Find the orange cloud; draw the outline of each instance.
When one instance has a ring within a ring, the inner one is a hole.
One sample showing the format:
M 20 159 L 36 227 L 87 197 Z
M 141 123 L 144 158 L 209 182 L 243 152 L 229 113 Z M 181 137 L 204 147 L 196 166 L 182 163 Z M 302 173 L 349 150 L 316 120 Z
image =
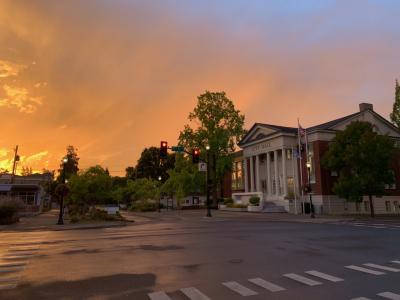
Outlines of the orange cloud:
M 0 61 L 0 78 L 5 78 L 9 77 L 16 76 L 20 73 L 20 71 L 26 68 L 26 66 L 10 62 L 11 61 L 1 60 Z
M 30 96 L 27 89 L 19 87 L 11 86 L 4 84 L 3 88 L 5 92 L 5 98 L 0 99 L 0 107 L 6 107 L 10 108 L 15 107 L 21 112 L 30 114 L 36 111 L 38 106 L 42 105 L 42 97 L 36 97 Z

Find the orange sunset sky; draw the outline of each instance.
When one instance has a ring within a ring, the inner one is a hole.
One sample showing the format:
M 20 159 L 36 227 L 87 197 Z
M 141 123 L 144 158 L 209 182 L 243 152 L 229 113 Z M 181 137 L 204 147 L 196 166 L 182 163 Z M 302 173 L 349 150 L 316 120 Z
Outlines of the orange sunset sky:
M 187 120 L 188 113 L 194 108 L 197 96 L 206 90 L 225 92 L 245 115 L 248 129 L 255 121 L 296 127 L 298 116 L 305 127 L 355 112 L 360 102 L 372 102 L 376 111 L 388 119 L 393 104 L 395 79 L 400 77 L 400 49 L 399 20 L 400 1 L 382 0 L 371 1 L 365 0 L 334 1 L 314 0 L 304 1 L 190 0 L 84 1 L 0 0 L 0 106 L 1 124 L 0 147 L 0 168 L 10 168 L 13 147 L 20 146 L 21 164 L 37 170 L 57 168 L 67 145 L 74 145 L 78 149 L 81 169 L 98 163 L 109 168 L 113 175 L 123 175 L 126 167 L 135 164 L 143 148 L 154 145 L 158 146 L 160 140 L 167 140 L 173 145 Z

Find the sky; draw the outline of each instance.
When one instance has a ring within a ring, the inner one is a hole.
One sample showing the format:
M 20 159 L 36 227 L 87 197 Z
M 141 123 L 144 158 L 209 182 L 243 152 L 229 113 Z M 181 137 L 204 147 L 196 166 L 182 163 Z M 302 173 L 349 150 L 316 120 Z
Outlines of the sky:
M 34 170 L 57 169 L 68 145 L 78 148 L 81 169 L 98 164 L 108 168 L 113 175 L 124 176 L 126 166 L 134 165 L 145 147 L 158 146 L 161 139 L 173 146 L 196 104 L 197 96 L 206 91 L 224 91 L 246 118 L 246 129 L 256 122 L 296 127 L 298 117 L 304 128 L 356 112 L 360 102 L 373 103 L 375 110 L 387 119 L 393 105 L 395 80 L 400 77 L 400 44 L 399 21 L 400 1 L 394 0 L 285 0 L 195 0 L 92 0 L 44 1 L 0 0 L 0 168 L 11 168 L 13 149 L 18 144 L 21 158 L 19 170 L 24 166 Z

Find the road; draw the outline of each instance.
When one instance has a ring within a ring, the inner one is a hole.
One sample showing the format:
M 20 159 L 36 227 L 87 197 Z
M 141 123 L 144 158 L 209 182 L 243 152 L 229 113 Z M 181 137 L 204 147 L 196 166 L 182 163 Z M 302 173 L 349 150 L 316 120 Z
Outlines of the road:
M 205 218 L 203 211 L 162 212 L 159 218 L 155 213 L 130 226 L 87 230 L 11 232 L 0 232 L 0 299 L 152 299 L 156 300 L 173 299 L 279 299 L 400 299 L 400 222 L 333 222 L 325 224 L 289 221 L 285 219 L 238 213 L 215 213 L 213 218 Z

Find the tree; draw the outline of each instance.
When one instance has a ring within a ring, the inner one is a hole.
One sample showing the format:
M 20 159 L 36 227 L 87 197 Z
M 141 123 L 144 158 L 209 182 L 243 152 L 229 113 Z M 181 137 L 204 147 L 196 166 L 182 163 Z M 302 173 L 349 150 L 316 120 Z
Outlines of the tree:
M 338 180 L 334 185 L 333 190 L 337 195 L 351 202 L 361 202 L 363 196 L 368 195 L 371 209 L 371 216 L 374 217 L 374 208 L 372 196 L 374 195 L 378 197 L 383 196 L 385 192 L 385 185 L 390 184 L 394 182 L 393 172 L 391 168 L 391 164 L 395 150 L 393 139 L 385 135 L 379 135 L 373 131 L 372 123 L 356 121 L 347 126 L 345 130 L 337 133 L 332 143 L 323 158 L 322 163 L 324 167 L 330 170 L 335 171 L 339 174 Z
M 59 171 L 58 169 L 59 175 L 56 181 L 61 181 L 62 176 L 62 172 L 65 172 L 65 179 L 69 179 L 72 176 L 77 174 L 79 170 L 78 166 L 79 160 L 79 158 L 77 154 L 77 150 L 74 146 L 70 145 L 66 147 L 67 153 L 65 157 L 67 158 L 67 162 L 65 164 L 61 161 L 60 167 Z
M 33 172 L 32 167 L 24 166 L 23 166 L 21 171 L 21 175 L 24 176 L 28 176 L 33 174 Z
M 176 196 L 178 203 L 186 196 L 196 194 L 200 194 L 205 192 L 205 175 L 203 172 L 199 172 L 197 165 L 193 165 L 193 163 L 182 154 L 177 154 L 174 169 L 171 169 L 168 171 L 169 177 L 166 181 L 161 187 L 161 192 L 165 194 L 174 195 Z
M 393 106 L 393 110 L 391 114 L 390 113 L 390 118 L 393 124 L 400 128 L 400 87 L 398 82 L 396 79 L 395 90 L 395 100 Z
M 137 177 L 137 173 L 135 167 L 129 166 L 125 169 L 126 174 L 125 172 L 125 177 L 128 179 L 135 180 Z
M 175 159 L 175 154 L 168 154 L 166 159 L 161 163 L 160 162 L 159 152 L 159 148 L 155 147 L 150 147 L 143 150 L 135 168 L 136 172 L 136 178 L 147 178 L 155 180 L 158 180 L 159 176 L 161 176 L 161 181 L 164 182 L 168 177 L 167 170 L 174 167 Z
M 196 107 L 189 115 L 189 121 L 195 124 L 193 128 L 186 124 L 184 130 L 180 132 L 179 141 L 186 149 L 201 148 L 202 160 L 207 161 L 205 146 L 210 145 L 210 170 L 212 170 L 211 178 L 213 178 L 213 197 L 214 205 L 216 205 L 217 191 L 217 184 L 222 185 L 223 178 L 226 172 L 231 170 L 232 166 L 232 159 L 230 154 L 235 151 L 235 146 L 241 139 L 245 133 L 244 126 L 244 121 L 245 117 L 239 111 L 235 109 L 233 102 L 227 98 L 225 92 L 211 92 L 207 91 L 199 96 Z
M 112 179 L 108 173 L 107 170 L 98 165 L 97 166 L 91 167 L 84 171 L 72 176 L 68 182 L 70 193 L 68 197 L 67 202 L 74 211 L 82 214 L 86 212 L 90 206 L 97 204 L 108 204 L 113 203 L 111 193 L 113 184 Z

